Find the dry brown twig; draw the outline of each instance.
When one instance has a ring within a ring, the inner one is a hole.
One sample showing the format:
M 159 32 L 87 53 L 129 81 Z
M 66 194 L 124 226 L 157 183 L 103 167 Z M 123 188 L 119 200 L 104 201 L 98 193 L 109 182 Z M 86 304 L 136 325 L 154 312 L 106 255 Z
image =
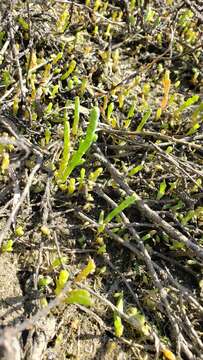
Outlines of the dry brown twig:
M 1 230 L 0 235 L 0 248 L 1 248 L 3 240 L 7 236 L 7 232 L 8 232 L 12 224 L 14 219 L 15 219 L 17 214 L 27 195 L 29 191 L 33 180 L 37 172 L 40 168 L 42 164 L 42 158 L 39 158 L 37 163 L 31 172 L 28 178 L 28 180 L 24 189 L 18 202 L 13 208 L 7 221 L 5 225 L 4 229 Z

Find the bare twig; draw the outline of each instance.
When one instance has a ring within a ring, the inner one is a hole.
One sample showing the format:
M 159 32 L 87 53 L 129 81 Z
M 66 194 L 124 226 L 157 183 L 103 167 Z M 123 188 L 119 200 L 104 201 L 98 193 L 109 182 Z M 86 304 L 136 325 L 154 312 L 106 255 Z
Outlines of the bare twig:
M 12 210 L 10 215 L 6 223 L 4 228 L 1 230 L 0 235 L 0 249 L 2 244 L 2 243 L 8 232 L 12 224 L 13 220 L 16 216 L 27 195 L 29 191 L 30 187 L 35 176 L 35 175 L 41 166 L 42 162 L 42 158 L 40 158 L 39 157 L 38 162 L 33 169 L 30 174 L 26 185 L 22 193 L 18 203 L 16 205 Z
M 11 42 L 12 46 L 13 54 L 16 64 L 18 72 L 18 75 L 21 92 L 21 97 L 23 102 L 25 102 L 26 94 L 26 90 L 27 90 L 25 86 L 24 87 L 22 71 L 19 60 L 18 53 L 15 42 L 14 34 L 13 29 L 13 25 L 12 14 L 10 11 L 9 16 L 9 27 Z

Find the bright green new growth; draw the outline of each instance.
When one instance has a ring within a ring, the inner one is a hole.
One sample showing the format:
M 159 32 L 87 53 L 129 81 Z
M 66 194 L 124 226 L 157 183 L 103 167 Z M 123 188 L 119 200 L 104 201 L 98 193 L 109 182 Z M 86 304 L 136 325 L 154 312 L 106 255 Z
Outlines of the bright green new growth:
M 117 311 L 114 311 L 114 324 L 115 334 L 117 337 L 121 337 L 123 334 L 124 329 L 121 318 L 118 314 Z M 117 303 L 116 306 L 119 311 L 123 312 L 123 293 L 118 293 L 114 295 L 117 299 Z
M 63 173 L 61 180 L 64 183 L 70 175 L 75 168 L 83 163 L 83 159 L 82 158 L 87 151 L 95 140 L 95 134 L 99 118 L 100 113 L 98 107 L 95 107 L 91 110 L 90 115 L 89 124 L 87 128 L 86 136 L 85 136 L 84 140 L 81 140 L 79 146 L 78 150 L 74 152 Z M 64 141 L 65 139 L 65 133 L 64 135 Z M 65 147 L 65 142 L 64 145 Z
M 142 118 L 141 121 L 136 130 L 136 131 L 140 132 L 138 131 L 142 131 L 142 129 L 149 118 L 151 114 L 152 110 L 151 112 L 151 109 L 147 110 L 147 111 Z
M 137 166 L 132 168 L 129 172 L 128 175 L 131 176 L 135 175 L 136 174 L 142 170 L 143 169 L 143 165 L 141 164 Z
M 75 60 L 73 59 L 70 63 L 68 70 L 61 76 L 61 79 L 62 81 L 67 79 L 70 75 L 75 69 L 76 65 L 77 64 Z
M 157 196 L 158 201 L 159 200 L 165 195 L 165 191 L 167 186 L 165 179 L 161 182 Z
M 136 194 L 129 196 L 124 200 L 115 208 L 110 212 L 104 220 L 104 224 L 108 224 L 112 219 L 120 213 L 126 208 L 128 207 L 136 201 L 137 199 Z
M 13 241 L 11 240 L 9 240 L 3 244 L 1 249 L 2 253 L 11 252 L 13 251 Z
M 193 96 L 188 99 L 181 105 L 177 111 L 178 114 L 179 112 L 179 114 L 186 109 L 195 103 L 199 100 L 199 95 L 195 95 Z
M 112 102 L 108 105 L 107 112 L 107 119 L 110 120 L 112 114 L 114 109 L 114 103 Z
M 88 307 L 92 306 L 92 300 L 88 291 L 84 289 L 74 289 L 69 292 L 67 298 L 65 299 L 65 303 L 70 304 L 79 304 Z
M 69 276 L 69 272 L 66 270 L 61 270 L 59 274 L 59 276 L 57 280 L 56 278 L 56 283 L 55 294 L 58 295 L 59 295 L 61 291 L 62 291 L 66 284 L 68 280 Z
M 72 134 L 75 136 L 77 135 L 78 129 L 79 120 L 80 106 L 80 100 L 78 96 L 76 97 L 75 98 L 75 103 L 74 114 L 74 118 L 72 130 Z

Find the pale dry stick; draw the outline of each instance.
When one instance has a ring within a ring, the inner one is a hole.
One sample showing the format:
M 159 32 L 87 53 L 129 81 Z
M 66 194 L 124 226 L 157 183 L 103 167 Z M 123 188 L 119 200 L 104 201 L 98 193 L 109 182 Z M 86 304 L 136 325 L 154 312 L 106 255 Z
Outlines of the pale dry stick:
M 191 171 L 195 173 L 199 176 L 203 177 L 203 172 L 201 171 L 200 171 L 191 165 L 190 164 L 190 163 L 184 160 L 178 159 L 179 163 L 184 167 L 189 169 Z
M 165 159 L 169 161 L 170 163 L 174 165 L 187 177 L 199 188 L 199 186 L 200 186 L 186 170 L 184 170 L 184 168 L 180 166 L 175 158 L 169 154 L 165 153 L 157 144 L 152 144 L 155 149 L 159 151 L 160 155 Z M 203 176 L 203 174 L 200 175 Z
M 52 61 L 52 59 L 48 59 L 48 60 L 42 62 L 34 67 L 30 69 L 29 68 L 28 75 L 28 76 L 33 73 L 35 73 L 35 72 L 43 67 Z
M 126 228 L 127 229 L 131 227 L 138 228 L 142 228 L 146 229 L 148 228 L 152 229 L 152 228 L 156 229 L 159 227 L 155 225 L 157 224 L 152 224 L 145 222 L 147 223 L 142 222 L 144 223 L 134 222 L 130 222 L 125 224 L 122 222 L 117 222 L 115 223 L 109 223 L 108 226 L 109 229 L 118 228 L 122 228 L 122 229 Z
M 64 252 L 72 254 L 84 254 L 95 253 L 97 252 L 96 249 L 74 249 L 66 248 L 65 246 L 61 248 L 65 251 Z M 45 250 L 51 251 L 55 251 L 56 248 L 54 247 L 45 246 L 44 249 Z
M 18 203 L 20 199 L 21 194 L 20 191 L 19 181 L 16 175 L 15 171 L 12 166 L 13 165 L 10 165 L 8 170 L 10 178 L 13 180 L 13 192 L 14 192 L 12 204 L 12 211 L 15 208 Z M 15 218 L 12 219 L 13 226 L 15 226 Z
M 189 142 L 183 139 L 172 136 L 167 135 L 156 132 L 150 131 L 129 131 L 113 129 L 107 126 L 104 126 L 104 124 L 100 125 L 98 131 L 101 131 L 116 134 L 121 134 L 127 136 L 125 137 L 134 136 L 149 137 L 153 137 L 159 139 L 164 140 L 183 145 L 199 150 L 203 150 L 203 146 L 199 144 L 196 144 L 192 142 Z
M 54 232 L 54 241 L 56 246 L 58 257 L 60 261 L 60 265 L 62 269 L 65 269 L 65 267 L 62 260 L 61 261 L 62 257 L 59 244 L 57 234 L 55 230 Z
M 40 270 L 40 266 L 42 265 L 43 261 L 43 255 L 42 257 L 44 246 L 44 242 L 43 239 L 40 243 L 40 246 L 38 251 L 38 255 L 37 262 L 35 268 L 34 279 L 33 283 L 34 281 L 34 290 L 38 291 L 38 281 Z
M 2 243 L 3 241 L 6 236 L 8 231 L 9 231 L 13 221 L 15 218 L 27 195 L 29 191 L 33 180 L 35 176 L 35 175 L 40 168 L 42 163 L 42 158 L 40 158 L 35 166 L 31 172 L 28 178 L 27 183 L 22 193 L 18 203 L 16 205 L 12 210 L 10 215 L 3 229 L 1 230 L 0 235 L 0 249 L 2 245 Z
M 184 320 L 187 326 L 190 331 L 190 334 L 186 334 L 191 338 L 192 341 L 196 341 L 197 345 L 202 351 L 203 353 L 203 344 L 200 338 L 194 328 L 190 320 L 187 315 L 187 314 L 185 310 L 185 305 L 183 303 L 182 298 L 180 298 L 181 302 L 181 308 L 183 315 Z
M 164 220 L 141 199 L 140 196 L 133 191 L 131 189 L 127 183 L 125 183 L 124 179 L 120 172 L 106 159 L 99 148 L 95 144 L 93 146 L 97 152 L 94 155 L 94 157 L 102 162 L 107 168 L 110 172 L 113 178 L 120 187 L 125 191 L 127 195 L 135 195 L 137 200 L 135 202 L 137 209 L 146 217 L 152 222 L 159 225 L 171 238 L 184 244 L 184 245 L 195 253 L 197 257 L 203 260 L 203 249 L 189 239 L 179 231 L 172 226 Z
M 5 210 L 12 204 L 12 199 L 8 201 L 3 207 L 3 208 L 0 209 L 0 217 L 3 217 L 4 215 Z
M 174 37 L 176 29 L 176 25 L 173 29 L 173 27 L 171 27 L 171 33 L 170 46 L 169 44 L 170 50 L 170 65 L 171 65 L 173 53 L 173 49 Z M 178 15 L 178 12 L 177 13 Z M 176 16 L 177 18 L 177 15 Z
M 134 150 L 139 150 L 137 149 L 145 150 L 143 149 L 152 150 L 153 148 L 153 146 L 151 144 L 147 143 L 139 142 L 135 144 L 135 141 L 128 141 L 130 140 L 125 138 L 127 137 L 120 136 L 116 134 L 113 136 L 119 140 L 124 141 L 129 143 L 127 144 L 119 145 L 108 145 L 108 149 L 118 150 L 126 150 L 126 154 L 128 154 L 127 150 L 129 150 L 129 152 L 132 152 Z M 161 147 L 167 147 L 175 144 L 172 142 L 165 142 L 158 145 Z M 102 143 L 101 145 L 103 145 Z
M 11 95 L 15 89 L 18 85 L 17 81 L 10 89 L 6 91 L 4 95 L 0 98 L 0 103 L 3 103 L 6 98 L 9 97 L 10 93 Z
M 104 261 L 112 270 L 120 276 L 126 287 L 127 287 L 133 298 L 140 311 L 144 313 L 137 295 L 133 290 L 123 274 L 123 273 L 116 269 L 116 268 L 107 256 L 106 253 L 104 256 L 103 254 Z
M 3 46 L 1 50 L 0 51 L 0 64 L 3 59 L 4 55 L 5 54 L 10 43 L 10 39 L 6 40 L 6 41 Z
M 28 26 L 29 42 L 27 48 L 28 49 L 29 57 L 27 69 L 26 79 L 26 83 L 28 86 L 28 79 L 29 71 L 31 63 L 31 61 L 33 53 L 33 44 L 34 40 L 31 17 L 30 14 L 30 7 L 29 0 L 26 0 L 27 15 L 28 21 Z
M 184 297 L 188 302 L 189 303 L 202 314 L 203 314 L 203 306 L 200 304 L 199 304 L 197 300 L 191 292 L 186 288 L 182 285 L 179 284 L 170 273 L 168 268 L 165 269 L 165 273 L 167 276 L 168 280 L 172 285 L 176 287 L 176 291 L 181 293 L 181 295 L 185 295 L 185 297 Z M 189 301 L 190 299 L 190 303 Z M 156 268 L 156 265 L 155 266 Z

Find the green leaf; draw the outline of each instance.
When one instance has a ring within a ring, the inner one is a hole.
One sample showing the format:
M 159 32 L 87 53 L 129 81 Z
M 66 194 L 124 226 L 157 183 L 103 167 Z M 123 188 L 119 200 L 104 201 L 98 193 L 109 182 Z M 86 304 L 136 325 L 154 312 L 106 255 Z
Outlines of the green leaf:
M 115 208 L 110 212 L 104 220 L 104 224 L 108 224 L 112 219 L 120 213 L 126 208 L 133 204 L 137 199 L 136 195 L 134 194 L 130 196 L 129 196 L 124 200 Z
M 61 80 L 66 80 L 75 69 L 77 64 L 75 60 L 72 60 L 67 71 L 61 76 Z
M 192 135 L 200 128 L 200 124 L 198 122 L 194 124 L 189 130 L 186 135 L 192 136 L 190 135 Z
M 3 71 L 2 77 L 3 83 L 7 88 L 11 83 L 12 81 L 9 71 L 5 70 L 6 71 Z
M 97 254 L 103 255 L 104 254 L 107 252 L 106 249 L 106 245 L 105 244 L 101 246 L 100 246 L 97 251 Z
M 114 103 L 112 102 L 108 105 L 107 112 L 107 120 L 110 120 L 112 114 L 114 109 Z
M 194 210 L 190 210 L 190 212 L 189 210 L 185 217 L 181 220 L 181 224 L 184 225 L 185 225 L 191 220 L 192 220 L 195 215 L 195 211 Z
M 75 151 L 70 160 L 67 167 L 64 172 L 62 179 L 61 177 L 62 182 L 65 182 L 74 169 L 83 162 L 82 156 L 83 158 L 83 156 L 87 151 L 95 140 L 95 134 L 100 114 L 99 109 L 98 107 L 94 107 L 90 112 L 90 116 L 89 125 L 88 125 L 86 134 L 85 139 L 80 141 L 79 147 L 77 151 Z
M 96 267 L 95 263 L 93 259 L 89 259 L 88 263 L 79 273 L 76 277 L 75 280 L 75 282 L 80 282 L 85 280 L 89 274 L 91 274 L 95 272 Z
M 81 289 L 74 289 L 69 292 L 67 297 L 65 300 L 66 303 L 69 304 L 78 304 L 89 307 L 92 306 L 92 301 L 90 295 L 90 294 L 87 290 Z
M 50 98 L 54 98 L 56 94 L 57 94 L 59 89 L 59 85 L 58 84 L 54 86 L 53 87 L 53 88 L 51 92 Z
M 45 130 L 45 141 L 46 145 L 50 143 L 49 142 L 51 138 L 51 132 L 49 128 L 47 127 Z
M 13 251 L 13 242 L 12 240 L 8 240 L 7 242 L 2 245 L 2 253 L 11 252 Z
M 178 115 L 180 113 L 195 103 L 199 100 L 199 95 L 195 95 L 193 96 L 188 99 L 181 105 L 177 111 Z
M 157 196 L 157 200 L 159 200 L 165 195 L 165 191 L 167 186 L 165 179 L 161 182 Z
M 52 278 L 48 276 L 45 277 L 41 276 L 38 281 L 38 285 L 39 287 L 43 287 L 47 286 L 52 282 Z
M 135 106 L 135 102 L 133 102 L 133 103 L 130 107 L 130 108 L 128 112 L 127 119 L 129 119 L 133 117 L 134 116 Z
M 67 281 L 68 281 L 69 276 L 69 272 L 66 270 L 61 270 L 59 274 L 59 276 L 57 280 L 56 279 L 56 283 L 55 294 L 57 295 L 62 291 L 65 286 Z
M 62 58 L 63 54 L 64 53 L 60 52 L 58 54 L 54 56 L 52 62 L 54 66 L 61 58 Z
M 139 165 L 131 169 L 128 174 L 130 176 L 132 176 L 136 174 L 143 169 L 143 165 L 139 164 L 141 165 Z
M 23 30 L 28 31 L 29 29 L 29 24 L 25 21 L 23 17 L 19 17 L 18 19 L 18 23 L 20 24 L 23 29 Z
M 118 315 L 117 311 L 114 311 L 114 324 L 115 334 L 117 337 L 121 337 L 123 334 L 124 326 L 123 328 L 121 317 Z M 116 305 L 117 309 L 121 312 L 123 312 L 123 293 L 120 293 L 113 295 L 118 298 Z
M 69 13 L 65 8 L 65 11 L 60 15 L 58 21 L 57 19 L 56 28 L 59 33 L 63 33 L 65 31 L 68 24 L 69 18 L 70 17 Z
M 75 101 L 74 116 L 73 124 L 72 129 L 72 133 L 75 137 L 77 135 L 78 129 L 79 120 L 80 108 L 80 99 L 77 95 L 77 97 L 75 97 Z
M 58 267 L 67 263 L 68 259 L 67 257 L 57 257 L 56 260 L 55 258 L 51 264 L 52 268 L 55 269 Z
M 142 129 L 148 120 L 151 114 L 152 110 L 150 109 L 149 108 L 142 118 L 141 121 L 136 130 L 138 132 L 142 131 Z
M 136 307 L 129 307 L 127 310 L 127 315 L 133 320 L 131 321 L 135 320 L 139 325 L 139 330 L 143 335 L 148 336 L 150 332 L 150 326 L 147 324 L 145 316 L 141 313 L 140 313 Z

